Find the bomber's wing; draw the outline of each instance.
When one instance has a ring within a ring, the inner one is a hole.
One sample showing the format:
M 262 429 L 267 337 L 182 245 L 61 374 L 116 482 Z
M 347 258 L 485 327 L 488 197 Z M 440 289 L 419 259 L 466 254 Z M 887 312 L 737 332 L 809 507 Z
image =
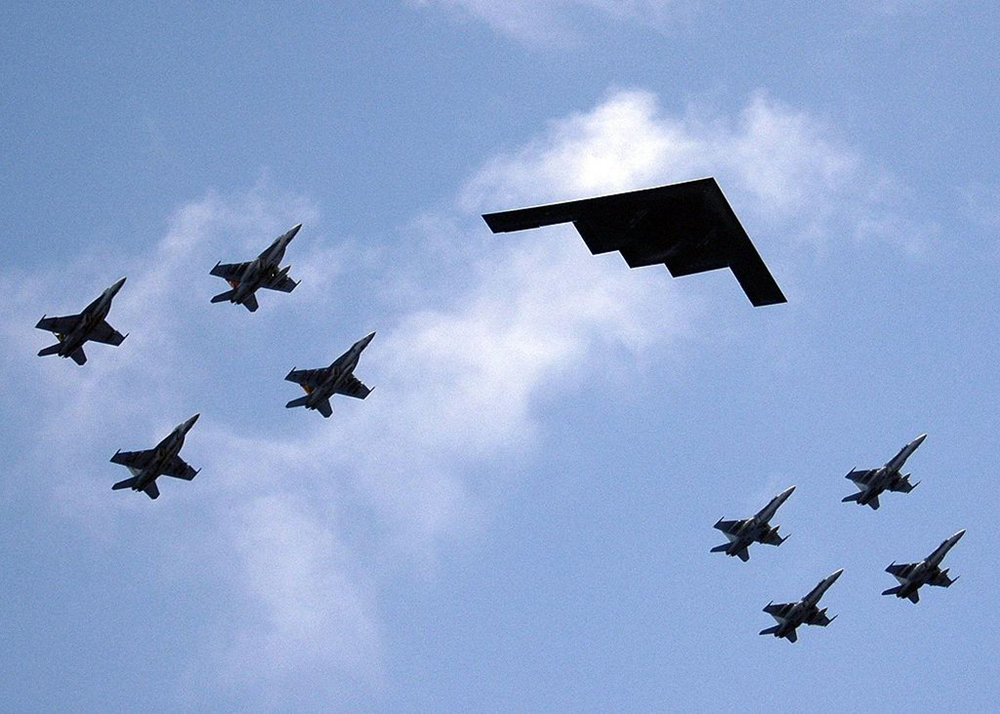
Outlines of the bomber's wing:
M 857 484 L 863 485 L 867 485 L 878 469 L 863 469 L 861 470 L 853 470 L 844 477 Z
M 106 320 L 103 320 L 95 326 L 88 335 L 89 340 L 114 346 L 118 346 L 122 343 L 126 336 L 115 330 Z
M 284 272 L 279 271 L 260 284 L 260 287 L 273 290 L 289 293 L 293 291 L 299 283 L 291 278 Z
M 134 471 L 139 471 L 146 467 L 149 463 L 156 450 L 133 451 L 118 451 L 111 457 L 110 462 L 117 464 L 122 465 Z
M 59 317 L 44 317 L 36 324 L 36 328 L 60 334 L 68 334 L 74 329 L 81 319 L 83 315 L 78 314 L 74 315 Z
M 754 306 L 787 302 L 784 296 L 713 177 L 659 187 L 613 195 L 488 214 L 482 216 L 494 233 L 516 231 L 571 221 L 594 255 L 617 249 L 631 268 L 663 263 L 674 277 L 729 267 Z
M 794 607 L 795 603 L 769 603 L 763 610 L 777 619 L 784 621 L 791 610 Z
M 193 468 L 178 456 L 175 456 L 163 471 L 162 474 L 168 476 L 190 481 L 197 475 L 198 471 Z
M 836 617 L 831 618 L 826 615 L 826 608 L 820 609 L 813 606 L 803 621 L 805 624 L 825 627 L 831 623 Z
M 719 520 L 713 527 L 728 535 L 735 535 L 739 532 L 739 528 L 746 520 Z
M 285 380 L 296 383 L 303 387 L 307 392 L 310 392 L 322 383 L 326 376 L 328 370 L 322 369 L 314 369 L 310 370 L 292 370 L 286 375 Z
M 222 278 L 226 280 L 235 286 L 249 264 L 249 262 L 232 264 L 217 264 L 210 272 L 211 275 Z
M 335 390 L 336 393 L 364 400 L 369 395 L 372 390 L 351 374 L 343 381 L 342 385 Z

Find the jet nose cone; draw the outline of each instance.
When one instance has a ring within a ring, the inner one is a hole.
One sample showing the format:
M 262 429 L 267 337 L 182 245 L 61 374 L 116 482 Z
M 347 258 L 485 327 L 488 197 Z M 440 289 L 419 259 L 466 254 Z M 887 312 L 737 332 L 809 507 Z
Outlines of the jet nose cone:
M 913 442 L 914 446 L 919 446 L 926 439 L 927 435 L 926 433 L 919 435 Z
M 113 284 L 111 288 L 112 293 L 116 293 L 119 291 L 126 281 L 126 277 L 122 277 Z
M 779 495 L 783 500 L 788 498 L 794 491 L 797 486 L 794 485 L 782 491 Z
M 963 529 L 958 532 L 952 536 L 953 543 L 954 542 L 956 542 L 962 538 L 966 531 L 966 529 Z
M 287 233 L 287 240 L 291 241 L 290 240 L 295 237 L 299 231 L 302 227 L 302 223 L 298 223 L 290 229 Z
M 190 430 L 200 417 L 200 413 L 197 413 L 191 417 L 186 421 L 184 423 L 185 431 Z
M 365 349 L 370 343 L 376 334 L 373 330 L 373 332 L 359 340 L 357 344 L 360 349 Z
M 828 580 L 831 583 L 837 580 L 844 571 L 844 568 L 839 569 L 829 576 Z

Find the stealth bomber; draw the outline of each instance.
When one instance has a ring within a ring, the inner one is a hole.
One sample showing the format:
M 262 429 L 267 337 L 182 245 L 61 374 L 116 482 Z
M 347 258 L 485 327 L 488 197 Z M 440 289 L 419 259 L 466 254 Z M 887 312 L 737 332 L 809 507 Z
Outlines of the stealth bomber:
M 865 470 L 853 470 L 846 475 L 847 479 L 853 481 L 860 491 L 843 498 L 842 502 L 856 502 L 860 505 L 867 505 L 876 510 L 880 507 L 879 495 L 887 490 L 896 492 L 909 493 L 920 483 L 910 483 L 909 478 L 910 474 L 899 474 L 905 462 L 926 438 L 927 434 L 922 434 L 906 445 L 889 461 L 880 468 Z
M 825 593 L 839 577 L 844 569 L 839 569 L 819 582 L 804 598 L 796 602 L 780 604 L 769 603 L 763 610 L 774 618 L 778 625 L 762 630 L 759 634 L 764 635 L 770 634 L 780 638 L 785 638 L 794 643 L 797 639 L 796 629 L 803 624 L 827 627 L 836 617 L 827 617 L 825 608 L 821 609 L 817 607 L 819 601 Z
M 255 293 L 260 288 L 290 293 L 299 284 L 287 275 L 291 266 L 279 268 L 287 246 L 299 231 L 303 224 L 298 224 L 279 237 L 253 261 L 233 264 L 225 264 L 217 263 L 209 274 L 225 279 L 232 288 L 211 298 L 212 304 L 226 301 L 242 305 L 251 312 L 255 312 L 259 307 Z
M 37 356 L 58 355 L 64 358 L 68 357 L 81 366 L 88 360 L 82 347 L 88 340 L 118 347 L 127 336 L 116 331 L 105 319 L 109 313 L 114 298 L 125 283 L 126 278 L 122 277 L 106 289 L 79 314 L 61 317 L 44 317 L 37 323 L 36 328 L 55 333 L 58 342 L 41 350 Z
M 787 302 L 785 297 L 763 261 L 714 178 L 709 177 L 680 183 L 624 193 L 486 214 L 482 216 L 493 233 L 517 231 L 568 222 L 572 223 L 593 254 L 619 251 L 630 268 L 662 264 L 676 277 L 729 267 L 753 305 L 761 306 Z
M 883 591 L 882 595 L 894 595 L 899 598 L 907 598 L 914 604 L 919 601 L 918 591 L 921 586 L 927 585 L 947 588 L 959 578 L 949 578 L 948 568 L 942 570 L 939 566 L 947 553 L 962 537 L 965 532 L 964 528 L 944 541 L 926 558 L 920 562 L 901 564 L 893 563 L 885 569 L 899 581 L 900 585 Z
M 284 379 L 299 384 L 306 393 L 305 396 L 289 401 L 285 408 L 302 407 L 319 411 L 326 419 L 332 415 L 331 397 L 336 393 L 364 400 L 372 390 L 353 375 L 361 354 L 375 336 L 374 331 L 354 344 L 343 354 L 327 367 L 309 370 L 292 370 Z
M 134 476 L 114 484 L 112 490 L 130 488 L 135 491 L 143 491 L 152 499 L 158 498 L 159 492 L 155 480 L 162 475 L 190 481 L 199 473 L 178 456 L 187 434 L 201 415 L 196 414 L 179 425 L 152 449 L 143 451 L 123 452 L 119 451 L 109 460 L 113 463 L 125 466 Z
M 739 520 L 720 520 L 713 526 L 725 534 L 729 542 L 712 548 L 710 552 L 723 552 L 730 556 L 738 556 L 744 563 L 749 560 L 748 547 L 755 542 L 778 546 L 788 538 L 777 535 L 780 526 L 771 526 L 769 522 L 774 516 L 777 510 L 795 490 L 795 485 L 781 492 L 751 518 Z

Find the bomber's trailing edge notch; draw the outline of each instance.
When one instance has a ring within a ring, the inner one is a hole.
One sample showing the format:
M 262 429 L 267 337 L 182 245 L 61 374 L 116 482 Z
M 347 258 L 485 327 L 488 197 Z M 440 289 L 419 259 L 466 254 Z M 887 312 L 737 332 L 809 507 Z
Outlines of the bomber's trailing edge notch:
M 61 317 L 44 317 L 36 324 L 36 328 L 55 333 L 58 342 L 39 351 L 38 356 L 57 355 L 71 358 L 81 367 L 88 360 L 82 347 L 88 340 L 118 347 L 127 336 L 116 331 L 106 320 L 113 300 L 127 279 L 123 277 L 106 289 L 79 314 Z
M 914 604 L 919 601 L 918 591 L 921 586 L 927 585 L 947 588 L 956 581 L 959 577 L 953 579 L 949 577 L 947 568 L 942 570 L 939 566 L 950 549 L 961 539 L 965 532 L 964 528 L 944 541 L 926 558 L 920 562 L 898 564 L 894 562 L 885 571 L 891 574 L 899 581 L 900 585 L 883 591 L 882 595 L 894 595 L 899 598 L 907 598 Z
M 199 471 L 194 469 L 182 459 L 178 455 L 183 445 L 187 434 L 200 417 L 196 414 L 176 427 L 152 449 L 141 451 L 125 452 L 118 450 L 111 459 L 112 463 L 126 466 L 134 476 L 114 484 L 112 490 L 130 488 L 135 491 L 144 491 L 152 500 L 158 498 L 159 492 L 155 480 L 162 475 L 189 481 L 193 479 Z
M 796 486 L 791 486 L 776 496 L 751 518 L 739 520 L 720 520 L 713 526 L 724 533 L 730 542 L 712 548 L 710 552 L 723 552 L 730 556 L 738 556 L 744 563 L 749 560 L 748 547 L 755 542 L 778 546 L 789 536 L 782 537 L 778 534 L 779 526 L 771 526 L 769 522 L 774 516 L 778 508 L 784 503 L 794 490 Z
M 259 307 L 255 294 L 257 289 L 262 288 L 289 293 L 299 284 L 287 275 L 291 266 L 279 268 L 287 246 L 302 227 L 298 224 L 278 238 L 253 261 L 234 264 L 218 264 L 210 271 L 211 275 L 225 279 L 232 289 L 216 295 L 211 299 L 212 303 L 227 301 L 242 305 L 251 312 L 255 312 Z
M 761 306 L 787 302 L 714 178 L 709 177 L 675 184 L 624 193 L 487 214 L 482 217 L 494 233 L 517 231 L 571 221 L 592 252 L 596 254 L 618 250 L 631 268 L 663 263 L 674 277 L 729 267 L 754 306 Z
M 819 582 L 806 596 L 797 602 L 777 604 L 770 602 L 763 610 L 774 618 L 778 624 L 760 631 L 760 635 L 772 634 L 776 637 L 788 639 L 792 643 L 797 641 L 796 629 L 802 624 L 826 627 L 837 617 L 827 617 L 825 608 L 819 609 L 817 605 L 822 597 L 842 573 L 844 569 L 839 569 Z
M 896 492 L 909 493 L 920 483 L 910 483 L 908 474 L 899 473 L 907 460 L 926 438 L 927 434 L 922 434 L 901 448 L 897 455 L 880 468 L 853 470 L 844 477 L 855 483 L 859 491 L 842 499 L 842 502 L 856 502 L 860 505 L 867 505 L 876 511 L 880 506 L 879 495 L 887 490 Z
M 306 393 L 305 396 L 289 401 L 285 408 L 303 407 L 319 411 L 326 419 L 332 415 L 331 397 L 336 394 L 340 394 L 364 400 L 372 390 L 353 375 L 361 354 L 375 336 L 374 331 L 352 345 L 348 350 L 327 367 L 309 370 L 297 370 L 293 368 L 284 379 L 299 384 Z

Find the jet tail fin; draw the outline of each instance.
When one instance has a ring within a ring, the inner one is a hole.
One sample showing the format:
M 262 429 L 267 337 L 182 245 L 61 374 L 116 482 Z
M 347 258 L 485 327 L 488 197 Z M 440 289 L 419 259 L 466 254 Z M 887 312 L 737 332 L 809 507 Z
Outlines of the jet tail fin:
M 218 294 L 211 298 L 211 303 L 217 303 L 231 300 L 231 299 L 235 293 L 235 290 L 230 290 L 225 292 Z
M 740 560 L 744 562 L 748 562 L 749 556 L 748 550 L 745 546 L 744 548 L 737 552 L 736 554 L 740 559 Z
M 38 356 L 47 356 L 57 354 L 61 345 L 60 343 L 57 343 L 48 347 L 44 348 L 38 352 Z
M 858 492 L 843 498 L 841 502 L 854 502 L 858 501 L 861 496 L 863 495 L 862 492 Z
M 301 406 L 305 406 L 309 395 L 305 395 L 307 396 L 300 397 L 290 401 L 286 404 L 286 408 L 292 408 Z
M 321 413 L 324 418 L 329 418 L 332 414 L 332 406 L 328 398 L 319 403 L 316 408 Z
M 869 500 L 868 505 L 874 510 L 878 510 L 880 506 L 879 497 L 876 495 Z
M 729 545 L 728 543 L 714 547 L 709 551 L 713 553 L 718 552 L 724 552 L 728 549 Z
M 893 587 L 886 590 L 881 593 L 883 596 L 888 595 L 896 595 L 901 590 L 902 586 Z
M 79 347 L 73 352 L 69 355 L 72 360 L 77 364 L 81 366 L 85 364 L 87 360 L 87 358 L 82 347 Z
M 136 480 L 136 477 L 132 477 L 116 483 L 112 486 L 112 490 L 119 490 L 132 487 Z
M 255 295 L 251 294 L 243 302 L 243 304 L 246 309 L 251 312 L 256 312 L 259 306 Z
M 781 625 L 776 625 L 765 629 L 759 632 L 759 635 L 772 635 L 776 633 Z
M 919 595 L 917 590 L 913 590 L 908 596 L 908 599 L 915 604 L 919 602 Z

